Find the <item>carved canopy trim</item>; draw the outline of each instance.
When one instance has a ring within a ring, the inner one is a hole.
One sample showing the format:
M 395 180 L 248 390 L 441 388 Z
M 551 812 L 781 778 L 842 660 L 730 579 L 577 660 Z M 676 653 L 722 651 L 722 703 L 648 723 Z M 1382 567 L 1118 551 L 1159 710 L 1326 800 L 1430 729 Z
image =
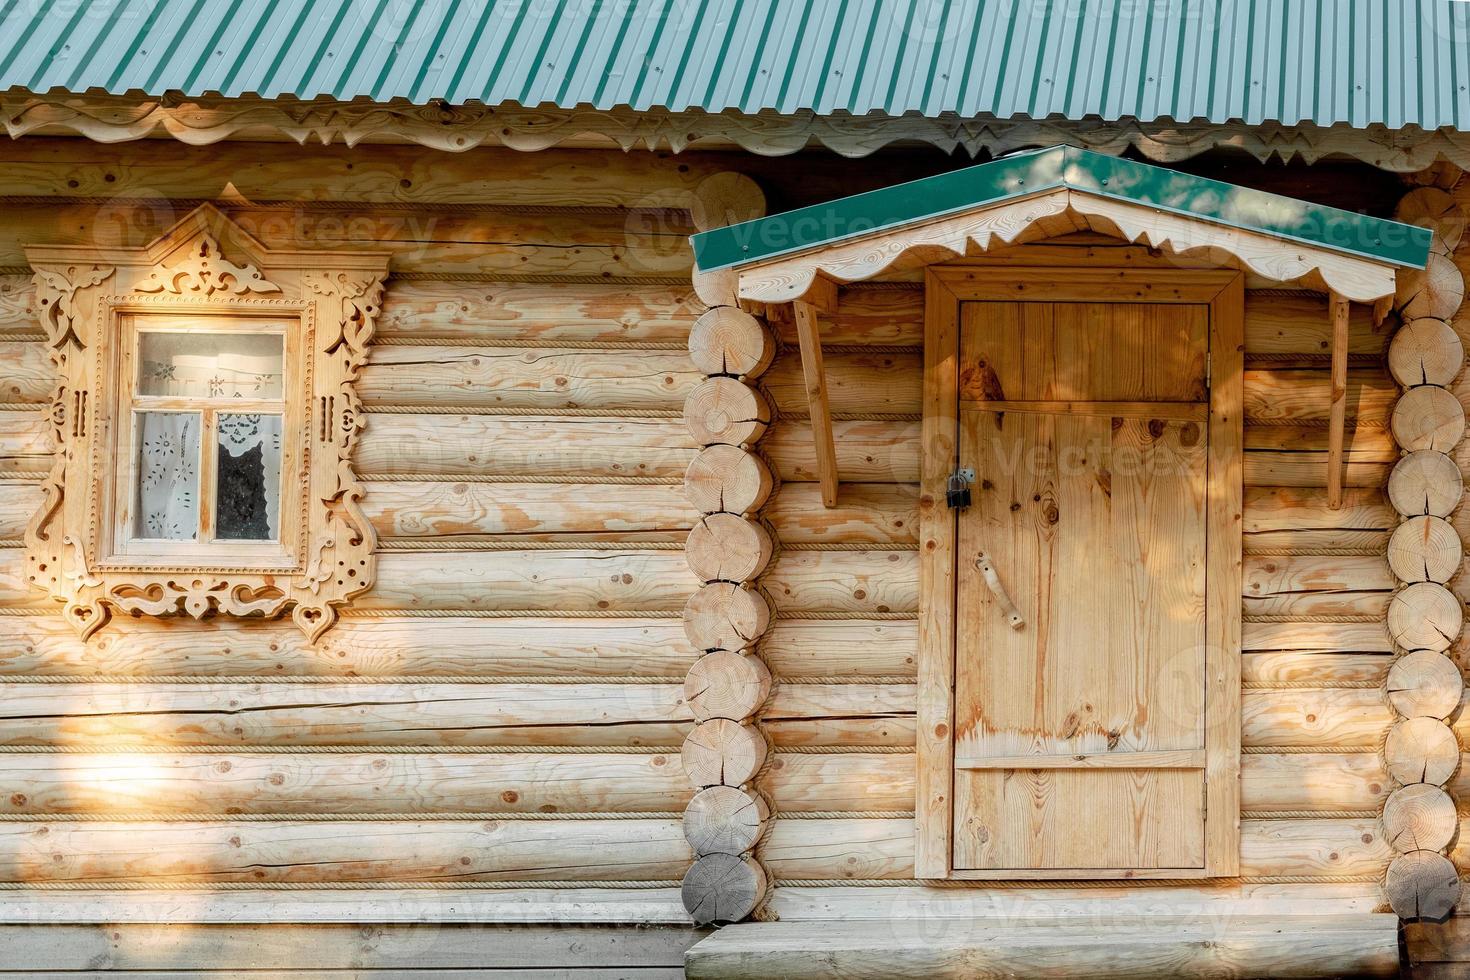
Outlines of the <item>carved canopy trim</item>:
M 329 101 L 275 101 L 256 98 L 141 99 L 122 96 L 13 93 L 0 99 L 0 119 L 11 138 L 27 134 L 73 134 L 108 143 L 166 135 L 196 146 L 232 139 L 263 137 L 308 142 L 406 141 L 439 150 L 460 151 L 487 144 L 529 151 L 560 145 L 615 145 L 626 150 L 732 146 L 763 155 L 787 155 L 816 143 L 848 157 L 863 157 L 895 143 L 923 143 L 976 156 L 1064 142 L 1115 155 L 1133 147 L 1156 162 L 1176 162 L 1217 147 L 1237 148 L 1258 159 L 1299 157 L 1309 163 L 1334 155 L 1347 155 L 1387 170 L 1416 173 L 1442 158 L 1470 169 L 1470 133 L 1447 128 L 1428 133 L 1372 127 L 1260 124 L 1042 120 L 905 116 L 901 117 L 763 113 L 755 116 L 695 111 L 572 110 Z
M 379 313 L 388 257 L 385 253 L 312 251 L 273 254 L 206 203 L 150 245 L 140 249 L 34 246 L 25 250 L 33 269 L 42 326 L 57 379 L 47 415 L 58 451 L 43 485 L 43 502 L 25 530 L 27 579 L 63 605 L 65 616 L 85 637 L 101 626 L 114 610 L 143 615 L 276 615 L 290 608 L 297 624 L 314 640 L 335 622 L 338 608 L 370 587 L 375 577 L 375 532 L 359 506 L 363 492 L 349 461 L 364 418 L 355 387 Z M 298 498 L 280 504 L 300 507 L 290 567 L 258 567 L 224 553 L 218 563 L 134 561 L 112 555 L 112 530 L 105 519 L 113 490 L 111 450 L 118 412 L 112 353 L 119 341 L 120 315 L 153 313 L 276 314 L 296 321 L 299 356 L 285 400 L 301 420 L 296 470 L 283 473 L 285 488 L 300 487 Z
M 752 302 L 779 303 L 803 298 L 822 277 L 843 284 L 868 279 L 887 271 L 949 260 L 997 247 L 1077 231 L 1095 231 L 1176 253 L 1202 251 L 1225 264 L 1250 271 L 1274 282 L 1300 282 L 1316 288 L 1329 289 L 1354 301 L 1372 302 L 1395 293 L 1395 272 L 1392 266 L 1258 233 L 1218 225 L 1075 190 L 1062 189 L 1025 199 L 981 208 L 741 267 L 739 271 L 739 297 Z

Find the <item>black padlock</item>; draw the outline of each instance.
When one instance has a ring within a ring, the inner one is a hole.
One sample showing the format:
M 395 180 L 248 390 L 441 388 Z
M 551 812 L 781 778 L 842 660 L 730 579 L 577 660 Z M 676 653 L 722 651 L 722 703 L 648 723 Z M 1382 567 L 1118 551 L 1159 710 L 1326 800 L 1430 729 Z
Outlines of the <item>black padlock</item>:
M 964 475 L 959 472 L 955 472 L 949 477 L 946 493 L 946 502 L 949 509 L 963 509 L 971 506 L 971 492 L 969 484 Z

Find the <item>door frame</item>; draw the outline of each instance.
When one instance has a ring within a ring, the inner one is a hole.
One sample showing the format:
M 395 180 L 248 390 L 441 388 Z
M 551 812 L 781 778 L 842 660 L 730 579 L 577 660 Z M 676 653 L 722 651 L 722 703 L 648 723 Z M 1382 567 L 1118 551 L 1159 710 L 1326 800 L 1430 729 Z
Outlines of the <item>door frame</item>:
M 1202 269 L 954 264 L 926 268 L 920 494 L 920 599 L 917 672 L 916 877 L 933 879 L 1169 878 L 1237 876 L 1239 872 L 1243 451 L 1244 274 L 1233 270 Z M 953 866 L 953 728 L 956 661 L 957 517 L 945 504 L 946 480 L 958 465 L 959 304 L 980 301 L 1090 302 L 1202 304 L 1209 307 L 1209 389 L 1206 535 L 1206 813 L 1204 869 L 1132 870 L 1128 869 L 956 871 Z

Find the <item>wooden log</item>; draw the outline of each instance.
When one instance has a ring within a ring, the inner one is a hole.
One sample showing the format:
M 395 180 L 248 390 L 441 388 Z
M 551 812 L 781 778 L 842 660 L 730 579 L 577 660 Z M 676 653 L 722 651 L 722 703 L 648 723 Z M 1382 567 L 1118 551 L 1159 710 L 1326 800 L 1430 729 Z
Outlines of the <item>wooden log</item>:
M 742 583 L 755 579 L 766 567 L 773 553 L 773 543 L 770 535 L 762 524 L 730 513 L 721 512 L 704 516 L 697 522 L 686 540 L 685 556 L 691 570 L 698 579 L 708 582 L 717 580 Z
M 1254 812 L 1358 810 L 1377 807 L 1386 799 L 1392 783 L 1379 752 L 1364 751 L 1352 753 L 1318 753 L 1246 754 L 1241 756 L 1241 809 Z
M 771 420 L 771 411 L 764 398 L 759 392 L 736 379 L 727 377 L 711 377 L 702 382 L 690 392 L 683 406 L 684 419 L 696 444 L 703 446 L 718 444 L 741 446 L 753 444 L 766 432 Z
M 1274 486 L 1316 488 L 1325 487 L 1327 454 L 1323 452 L 1272 452 L 1247 450 L 1244 454 L 1243 477 L 1246 486 Z M 1345 488 L 1362 487 L 1381 487 L 1388 479 L 1391 467 L 1389 462 L 1372 459 L 1362 462 L 1349 450 L 1343 482 Z
M 790 483 L 783 486 L 763 510 L 762 516 L 771 523 L 782 543 L 866 543 L 883 544 L 916 543 L 918 532 L 918 488 L 912 485 L 877 483 L 843 483 L 836 507 L 823 507 L 819 485 L 810 483 Z
M 1444 518 L 1454 511 L 1463 496 L 1464 484 L 1459 468 L 1453 459 L 1443 452 L 1425 450 L 1409 453 L 1395 465 L 1388 481 L 1387 490 L 1390 500 L 1398 512 L 1407 516 L 1426 515 Z
M 688 276 L 693 260 L 687 241 L 688 225 L 649 232 L 630 226 L 626 215 L 610 211 L 583 213 L 548 211 L 536 214 L 512 213 L 499 209 L 452 209 L 421 211 L 360 207 L 347 214 L 331 205 L 301 204 L 288 210 L 232 203 L 226 207 L 230 220 L 268 248 L 286 251 L 328 248 L 344 252 L 389 252 L 394 273 L 478 276 L 620 278 Z M 9 202 L 6 209 L 11 234 L 0 242 L 0 266 L 25 266 L 26 260 L 21 244 L 96 247 L 142 247 L 157 239 L 188 212 L 171 209 L 128 208 L 125 220 L 111 220 L 92 203 L 20 204 Z
M 693 271 L 692 278 L 694 291 L 704 305 L 711 308 L 722 306 L 739 307 L 738 271 L 732 268 L 725 268 L 711 271 Z
M 12 193 L 39 196 L 116 198 L 122 197 L 315 202 L 329 200 L 442 207 L 466 204 L 503 206 L 513 214 L 527 206 L 617 208 L 646 207 L 649 197 L 687 209 L 704 181 L 729 168 L 726 154 L 641 155 L 552 147 L 531 154 L 501 146 L 480 146 L 426 160 L 420 146 L 314 144 L 303 167 L 303 150 L 297 144 L 265 142 L 248 150 L 228 143 L 194 147 L 171 139 L 155 148 L 120 142 L 105 154 L 67 139 L 37 138 L 24 144 L 7 145 L 3 158 Z
M 690 210 L 695 227 L 702 232 L 763 217 L 766 213 L 766 199 L 760 187 L 750 176 L 733 171 L 725 171 L 704 177 L 694 189 Z
M 1458 817 L 1455 802 L 1442 788 L 1423 783 L 1416 783 L 1400 787 L 1392 793 L 1385 804 L 1382 818 L 1385 837 L 1396 850 L 1406 853 L 1417 850 L 1438 851 L 1448 847 L 1458 831 Z
M 1264 423 L 1259 420 L 1247 421 L 1244 431 L 1244 447 L 1247 451 L 1260 450 L 1330 452 L 1330 428 L 1314 422 L 1296 424 Z M 1360 462 L 1395 462 L 1398 458 L 1398 449 L 1387 427 L 1376 420 L 1364 421 L 1348 420 L 1344 430 L 1344 456 Z
M 538 684 L 531 682 L 484 684 L 424 683 L 138 683 L 33 683 L 0 685 L 6 697 L 0 707 L 0 744 L 30 746 L 68 745 L 80 750 L 135 746 L 165 750 L 177 745 L 251 746 L 530 746 L 635 744 L 678 747 L 690 726 L 680 683 L 591 683 Z
M 761 640 L 761 653 L 775 674 L 786 682 L 809 676 L 853 675 L 913 675 L 917 650 L 917 630 L 915 622 L 850 620 L 836 621 L 778 619 Z M 4 664 L 3 643 L 0 643 L 0 665 Z
M 1419 187 L 1401 198 L 1394 212 L 1394 220 L 1430 229 L 1432 233 L 1431 250 L 1438 255 L 1453 256 L 1464 234 L 1466 218 L 1463 212 L 1453 197 L 1439 187 Z
M 1249 686 L 1262 688 L 1316 685 L 1326 687 L 1381 685 L 1385 682 L 1394 658 L 1384 653 L 1354 652 L 1347 653 L 1287 650 L 1245 653 L 1242 658 L 1242 682 Z
M 751 378 L 761 375 L 770 365 L 775 355 L 775 339 L 760 320 L 734 306 L 719 306 L 709 310 L 696 319 L 690 331 L 688 343 L 690 358 L 696 370 L 706 375 L 728 375 Z
M 716 854 L 741 855 L 753 849 L 764 832 L 770 809 L 760 794 L 751 794 L 730 786 L 712 786 L 696 793 L 685 810 L 683 824 L 686 838 L 697 855 Z
M 194 677 L 226 676 L 385 677 L 416 676 L 455 679 L 532 679 L 549 674 L 601 677 L 654 676 L 679 684 L 696 656 L 677 618 L 560 618 L 553 612 L 543 617 L 487 618 L 459 617 L 432 618 L 384 617 L 343 619 L 314 646 L 289 620 L 262 621 L 218 617 L 200 622 L 191 618 L 136 619 L 117 617 L 85 643 L 61 617 L 0 617 L 0 673 L 49 675 L 58 678 L 95 675 Z
M 833 431 L 838 473 L 844 481 L 917 484 L 919 479 L 920 423 L 914 422 L 861 421 L 833 420 Z M 812 448 L 814 438 L 809 422 L 784 422 L 773 427 L 762 446 L 783 481 L 816 482 L 819 476 Z
M 362 475 L 384 474 L 487 475 L 516 474 L 676 478 L 682 475 L 697 451 L 681 420 L 657 418 L 507 417 L 464 415 L 410 415 L 370 413 L 353 458 L 356 471 Z M 4 419 L 0 417 L 0 447 L 3 443 Z M 0 472 L 6 460 L 0 453 Z M 32 461 L 26 469 L 41 468 Z
M 0 540 L 20 540 L 23 535 L 27 524 L 44 500 L 39 483 L 31 481 L 0 481 Z
M 699 651 L 732 650 L 744 650 L 763 634 L 770 625 L 772 611 L 763 596 L 754 590 L 730 583 L 717 582 L 703 586 L 687 600 L 683 610 L 683 623 L 689 642 Z
M 1245 488 L 1245 509 L 1243 517 L 1243 531 L 1249 536 L 1272 532 L 1382 530 L 1391 530 L 1398 524 L 1398 516 L 1380 488 L 1353 488 L 1345 490 L 1342 507 L 1334 511 L 1326 507 L 1326 492 L 1321 489 L 1265 486 Z
M 1392 652 L 1393 647 L 1384 623 L 1319 623 L 1283 621 L 1279 622 L 1247 622 L 1242 624 L 1243 649 L 1247 651 L 1262 650 L 1334 651 Z
M 1413 583 L 1395 594 L 1388 607 L 1387 623 L 1390 636 L 1403 648 L 1443 651 L 1458 638 L 1463 624 L 1463 610 L 1458 599 L 1444 586 L 1433 583 Z
M 636 550 L 542 550 L 522 552 L 391 552 L 378 555 L 378 576 L 375 588 L 355 601 L 355 607 L 366 610 L 422 609 L 445 610 L 480 610 L 513 609 L 556 611 L 579 610 L 680 610 L 698 584 L 678 551 L 644 551 Z
M 272 882 L 561 880 L 572 874 L 580 880 L 664 880 L 678 876 L 693 858 L 677 819 L 615 820 L 575 819 L 560 821 L 500 820 L 479 822 L 430 820 L 301 822 L 36 823 L 20 822 L 0 825 L 0 881 L 92 881 L 201 879 L 205 882 Z M 38 850 L 33 843 L 43 836 L 48 846 Z
M 11 889 L 6 898 L 15 903 L 0 960 L 0 976 L 15 978 L 13 967 L 37 977 L 49 973 L 75 980 L 96 980 L 110 973 L 131 974 L 131 980 L 217 980 L 240 975 L 279 980 L 309 962 L 312 980 L 406 980 L 418 972 L 443 980 L 486 980 L 497 975 L 536 980 L 575 976 L 580 980 L 613 980 L 621 975 L 664 980 L 682 975 L 683 954 L 702 935 L 691 927 L 675 888 L 546 888 L 533 885 L 457 892 L 451 899 L 431 886 L 336 890 L 332 886 L 222 891 L 205 885 L 118 894 L 116 890 L 65 889 L 28 894 Z M 38 936 L 32 924 L 43 921 L 55 926 Z M 648 928 L 615 928 L 635 921 Z
M 855 552 L 785 551 L 762 579 L 762 585 L 782 611 L 823 611 L 886 612 L 914 611 L 919 608 L 917 552 L 904 551 L 859 551 Z
M 381 536 L 431 537 L 451 536 L 493 540 L 549 542 L 561 539 L 623 541 L 682 541 L 699 519 L 699 512 L 687 501 L 682 487 L 674 484 L 504 483 L 456 482 L 451 479 L 414 482 L 367 481 L 362 508 Z M 5 498 L 0 496 L 0 514 L 5 510 Z
M 1397 443 L 1407 451 L 1429 450 L 1448 452 L 1457 446 L 1465 432 L 1465 411 L 1459 400 L 1446 389 L 1431 385 L 1425 385 L 1405 391 L 1394 408 L 1391 423 L 1391 430 Z
M 529 409 L 608 409 L 611 416 L 625 410 L 677 410 L 703 380 L 682 351 L 598 349 L 594 346 L 575 348 L 505 348 L 375 345 L 358 384 L 359 395 L 370 409 L 376 406 L 451 406 Z
M 507 753 L 461 754 L 422 753 L 268 754 L 199 753 L 7 754 L 0 758 L 0 812 L 7 814 L 108 814 L 170 816 L 209 814 L 404 814 L 475 812 L 535 813 L 668 811 L 686 804 L 691 794 L 672 745 L 666 754 L 600 753 Z
M 905 811 L 914 807 L 916 758 L 911 754 L 891 754 L 841 752 L 830 754 L 807 754 L 777 753 L 763 772 L 757 783 L 758 788 L 773 800 L 781 813 L 861 811 Z
M 1384 753 L 1390 774 L 1398 781 L 1405 784 L 1424 782 L 1439 785 L 1446 783 L 1459 765 L 1459 748 L 1455 733 L 1444 723 L 1433 718 L 1419 717 L 1397 722 L 1389 731 L 1385 744 Z
M 1384 881 L 1384 890 L 1395 913 L 1404 919 L 1439 920 L 1453 912 L 1461 894 L 1461 885 L 1456 867 L 1449 859 L 1440 854 L 1425 849 L 1398 856 L 1389 866 Z
M 689 980 L 730 980 L 754 975 L 819 980 L 907 976 L 944 977 L 1077 976 L 1147 980 L 1188 976 L 1395 976 L 1399 960 L 1397 928 L 1391 915 L 1333 913 L 1322 916 L 1228 916 L 1228 923 L 1192 916 L 1182 921 L 1158 916 L 1156 909 L 1174 905 L 1168 897 L 1145 913 L 1119 914 L 1117 905 L 1099 906 L 1073 919 L 1058 918 L 1040 907 L 1021 922 L 1012 915 L 975 916 L 962 928 L 945 929 L 927 913 L 903 914 L 915 901 L 883 888 L 890 915 L 877 921 L 802 922 L 789 921 L 731 926 L 693 946 L 685 958 Z M 833 889 L 823 887 L 810 897 L 814 903 Z M 1100 915 L 1110 918 L 1106 928 L 1096 925 Z M 973 908 L 976 900 L 967 891 L 962 893 Z M 774 895 L 788 898 L 788 889 L 780 888 Z
M 1454 262 L 1444 255 L 1430 253 L 1425 270 L 1405 269 L 1399 270 L 1395 304 L 1404 321 L 1427 317 L 1448 320 L 1459 310 L 1464 298 L 1464 279 Z
M 1330 413 L 1332 382 L 1330 367 L 1321 368 L 1252 368 L 1244 372 L 1244 412 L 1247 420 L 1294 421 L 1325 421 Z M 1365 368 L 1354 368 L 1348 376 L 1346 404 L 1351 406 L 1351 415 L 1361 421 L 1387 421 L 1399 391 L 1383 371 Z
M 1390 568 L 1399 579 L 1406 582 L 1446 582 L 1458 572 L 1463 556 L 1463 547 L 1456 529 L 1445 519 L 1428 516 L 1417 516 L 1406 521 L 1395 530 L 1388 544 L 1387 557 Z
M 1423 385 L 1450 385 L 1463 368 L 1465 357 L 1464 346 L 1457 333 L 1443 319 L 1421 318 L 1405 322 L 1395 334 L 1388 351 L 1388 364 L 1390 372 L 1398 383 L 1407 388 Z
M 767 886 L 765 874 L 759 864 L 748 858 L 717 853 L 699 857 L 684 876 L 681 891 L 684 906 L 697 926 L 719 922 L 735 922 L 749 917 L 763 900 Z
M 759 509 L 769 496 L 774 484 L 771 473 L 762 459 L 736 446 L 714 445 L 702 449 L 689 464 L 684 475 L 684 489 L 689 502 L 702 512 L 709 513 L 724 511 L 737 514 L 749 514 Z
M 1457 665 L 1444 654 L 1419 649 L 1396 659 L 1387 676 L 1386 689 L 1390 703 L 1401 716 L 1408 718 L 1426 717 L 1442 719 L 1448 717 L 1459 705 L 1463 695 L 1464 683 Z
M 761 849 L 762 861 L 776 878 L 855 879 L 913 877 L 914 821 L 910 818 L 846 818 L 783 820 L 775 817 Z M 1380 875 L 1393 856 L 1376 818 L 1295 818 L 1291 819 L 1250 819 L 1241 821 L 1241 875 L 1247 877 L 1286 875 Z
M 1320 749 L 1325 746 L 1346 747 L 1377 752 L 1394 717 L 1380 690 L 1364 689 L 1294 689 L 1281 691 L 1247 690 L 1242 693 L 1242 745 L 1254 747 L 1287 746 Z
M 16 473 L 43 473 L 49 470 L 55 449 L 50 427 L 39 410 L 35 412 L 0 412 L 0 477 Z
M 774 746 L 786 748 L 829 746 L 898 747 L 912 749 L 915 743 L 916 729 L 913 713 L 841 718 L 772 718 L 768 710 L 761 717 L 762 728 Z
M 1137 886 L 1134 882 L 1080 889 L 1038 883 L 1031 887 L 937 887 L 926 884 L 885 886 L 879 890 L 862 884 L 805 886 L 783 883 L 772 895 L 767 907 L 784 921 L 802 921 L 808 929 L 839 920 L 873 926 L 906 918 L 934 925 L 971 929 L 978 918 L 996 916 L 1004 920 L 1022 916 L 1050 923 L 1063 916 L 1096 922 L 1098 916 L 1194 916 L 1261 914 L 1274 916 L 1349 915 L 1372 913 L 1383 906 L 1381 882 L 1376 882 L 1224 883 Z M 1385 949 L 1397 949 L 1397 924 L 1394 916 L 1382 913 L 1377 918 L 1387 925 Z M 1397 963 L 1396 954 L 1387 958 L 1388 976 Z
M 1382 558 L 1350 556 L 1250 556 L 1245 557 L 1243 585 L 1245 609 L 1248 614 L 1313 616 L 1324 615 L 1378 614 L 1388 605 L 1390 592 L 1396 584 Z
M 701 788 L 719 785 L 740 786 L 752 780 L 765 762 L 767 751 L 766 741 L 755 727 L 726 719 L 716 719 L 696 725 L 685 740 L 681 749 L 684 772 L 693 786 Z
M 626 285 L 595 283 L 468 283 L 390 279 L 376 330 L 380 338 L 414 337 L 466 343 L 501 342 L 552 342 L 594 345 L 604 342 L 683 343 L 703 305 L 690 286 Z
M 0 341 L 0 363 L 5 365 L 4 377 L 0 381 L 0 402 L 38 404 L 49 401 L 51 390 L 55 382 L 55 369 L 50 360 L 43 343 L 31 341 Z
M 849 353 L 845 351 L 828 354 L 824 351 L 823 364 L 827 385 L 829 410 L 838 413 L 918 413 L 921 409 L 921 355 L 917 353 L 894 353 L 882 351 Z M 763 381 L 781 415 L 807 415 L 810 411 L 800 351 L 794 348 L 777 358 Z M 832 342 L 823 337 L 824 344 Z
M 753 716 L 770 695 L 771 675 L 765 664 L 759 657 L 730 651 L 715 651 L 695 660 L 684 682 L 685 702 L 696 720 L 701 722 L 719 718 L 741 721 Z

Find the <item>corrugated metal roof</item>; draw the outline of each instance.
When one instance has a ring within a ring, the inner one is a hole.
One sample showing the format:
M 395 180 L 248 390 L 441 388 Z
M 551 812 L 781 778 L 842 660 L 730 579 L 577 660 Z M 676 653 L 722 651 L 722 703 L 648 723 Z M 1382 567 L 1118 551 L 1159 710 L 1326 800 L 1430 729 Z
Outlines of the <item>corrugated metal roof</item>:
M 1065 188 L 1137 204 L 1223 226 L 1244 229 L 1397 266 L 1424 268 L 1433 238 L 1428 229 L 1333 208 L 1069 146 L 1055 146 L 779 214 L 691 235 L 697 270 L 710 271 L 806 251 L 892 229 L 931 222 L 947 216 Z
M 1461 0 L 0 0 L 0 88 L 128 93 L 428 101 L 463 103 L 795 112 L 1017 117 L 1120 118 L 1406 126 L 1470 127 L 1470 4 Z

